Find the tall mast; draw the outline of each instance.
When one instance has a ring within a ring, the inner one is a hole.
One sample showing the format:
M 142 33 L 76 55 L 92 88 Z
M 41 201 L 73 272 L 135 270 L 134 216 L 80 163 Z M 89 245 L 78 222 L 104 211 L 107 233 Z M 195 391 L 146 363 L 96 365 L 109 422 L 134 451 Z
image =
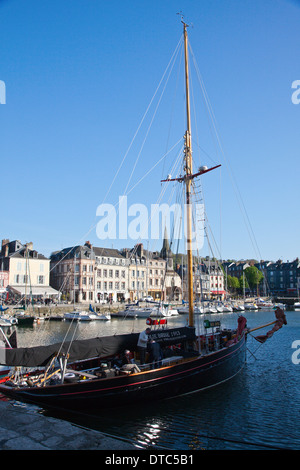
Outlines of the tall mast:
M 185 156 L 185 175 L 180 177 L 163 179 L 161 182 L 166 182 L 177 181 L 181 183 L 184 182 L 186 186 L 186 201 L 187 243 L 188 279 L 189 322 L 189 326 L 194 327 L 193 288 L 193 267 L 192 244 L 192 214 L 191 191 L 192 180 L 196 177 L 211 171 L 221 166 L 220 164 L 210 168 L 204 167 L 200 167 L 197 173 L 193 174 L 192 163 L 192 153 L 191 130 L 190 107 L 189 76 L 188 51 L 188 44 L 187 29 L 188 25 L 182 21 L 183 25 L 185 58 L 185 71 L 186 93 L 186 103 L 187 125 L 187 129 L 185 135 L 185 146 L 184 150 Z
M 193 290 L 193 268 L 192 245 L 192 213 L 191 198 L 192 168 L 192 153 L 191 130 L 190 105 L 189 78 L 188 48 L 187 24 L 183 22 L 185 61 L 185 71 L 186 93 L 186 103 L 187 125 L 187 130 L 185 136 L 185 170 L 186 176 L 185 180 L 186 188 L 186 203 L 187 237 L 187 249 L 188 271 L 188 290 L 189 312 L 189 326 L 194 327 Z

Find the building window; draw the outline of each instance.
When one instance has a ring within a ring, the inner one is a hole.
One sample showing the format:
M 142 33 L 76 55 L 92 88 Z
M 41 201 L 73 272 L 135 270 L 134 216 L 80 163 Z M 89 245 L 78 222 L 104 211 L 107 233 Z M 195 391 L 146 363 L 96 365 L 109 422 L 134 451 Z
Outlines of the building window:
M 97 284 L 97 289 L 101 289 L 101 281 L 98 281 Z
M 44 277 L 45 276 L 42 275 L 38 276 L 38 284 L 44 284 Z
M 109 289 L 112 290 L 113 288 L 113 284 L 110 280 L 109 285 Z
M 109 272 L 109 277 L 112 278 L 113 276 L 113 270 L 110 269 Z
M 83 277 L 82 280 L 82 284 L 85 285 L 86 285 L 87 281 L 86 283 L 86 277 Z

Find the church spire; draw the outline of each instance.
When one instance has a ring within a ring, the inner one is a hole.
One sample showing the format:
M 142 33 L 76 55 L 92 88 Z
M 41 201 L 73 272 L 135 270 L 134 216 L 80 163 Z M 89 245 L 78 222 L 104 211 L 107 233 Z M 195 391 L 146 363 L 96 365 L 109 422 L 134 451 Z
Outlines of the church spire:
M 168 236 L 167 232 L 167 228 L 165 226 L 163 245 L 160 254 L 161 258 L 167 261 L 167 269 L 173 269 L 173 261 L 172 252 L 170 248 Z
M 164 233 L 164 237 L 162 249 L 160 254 L 163 259 L 166 259 L 167 255 L 169 254 L 170 248 L 167 231 L 167 227 L 165 227 Z

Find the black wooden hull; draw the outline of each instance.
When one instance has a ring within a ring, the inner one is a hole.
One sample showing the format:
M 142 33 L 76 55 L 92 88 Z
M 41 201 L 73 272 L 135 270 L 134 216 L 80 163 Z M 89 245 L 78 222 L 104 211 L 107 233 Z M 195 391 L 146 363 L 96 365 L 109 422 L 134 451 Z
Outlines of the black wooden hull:
M 0 384 L 0 392 L 15 399 L 34 403 L 46 407 L 58 407 L 68 409 L 97 409 L 120 406 L 128 404 L 135 404 L 140 401 L 144 402 L 173 397 L 198 391 L 217 385 L 232 378 L 242 369 L 246 359 L 246 334 L 237 343 L 205 356 L 198 356 L 186 362 L 176 364 L 161 368 L 130 375 L 122 375 L 110 378 L 102 378 L 67 384 L 38 387 L 29 387 L 17 388 L 4 384 Z

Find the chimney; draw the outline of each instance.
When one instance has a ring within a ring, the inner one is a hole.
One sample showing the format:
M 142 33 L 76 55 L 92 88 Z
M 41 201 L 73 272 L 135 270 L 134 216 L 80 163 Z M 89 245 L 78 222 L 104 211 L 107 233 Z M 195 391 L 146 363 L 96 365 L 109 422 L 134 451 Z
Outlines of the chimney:
M 4 257 L 7 257 L 9 252 L 9 239 L 2 239 L 2 249 L 1 251 Z
M 137 245 L 137 249 L 136 251 L 137 255 L 141 258 L 143 257 L 143 244 L 141 243 Z

